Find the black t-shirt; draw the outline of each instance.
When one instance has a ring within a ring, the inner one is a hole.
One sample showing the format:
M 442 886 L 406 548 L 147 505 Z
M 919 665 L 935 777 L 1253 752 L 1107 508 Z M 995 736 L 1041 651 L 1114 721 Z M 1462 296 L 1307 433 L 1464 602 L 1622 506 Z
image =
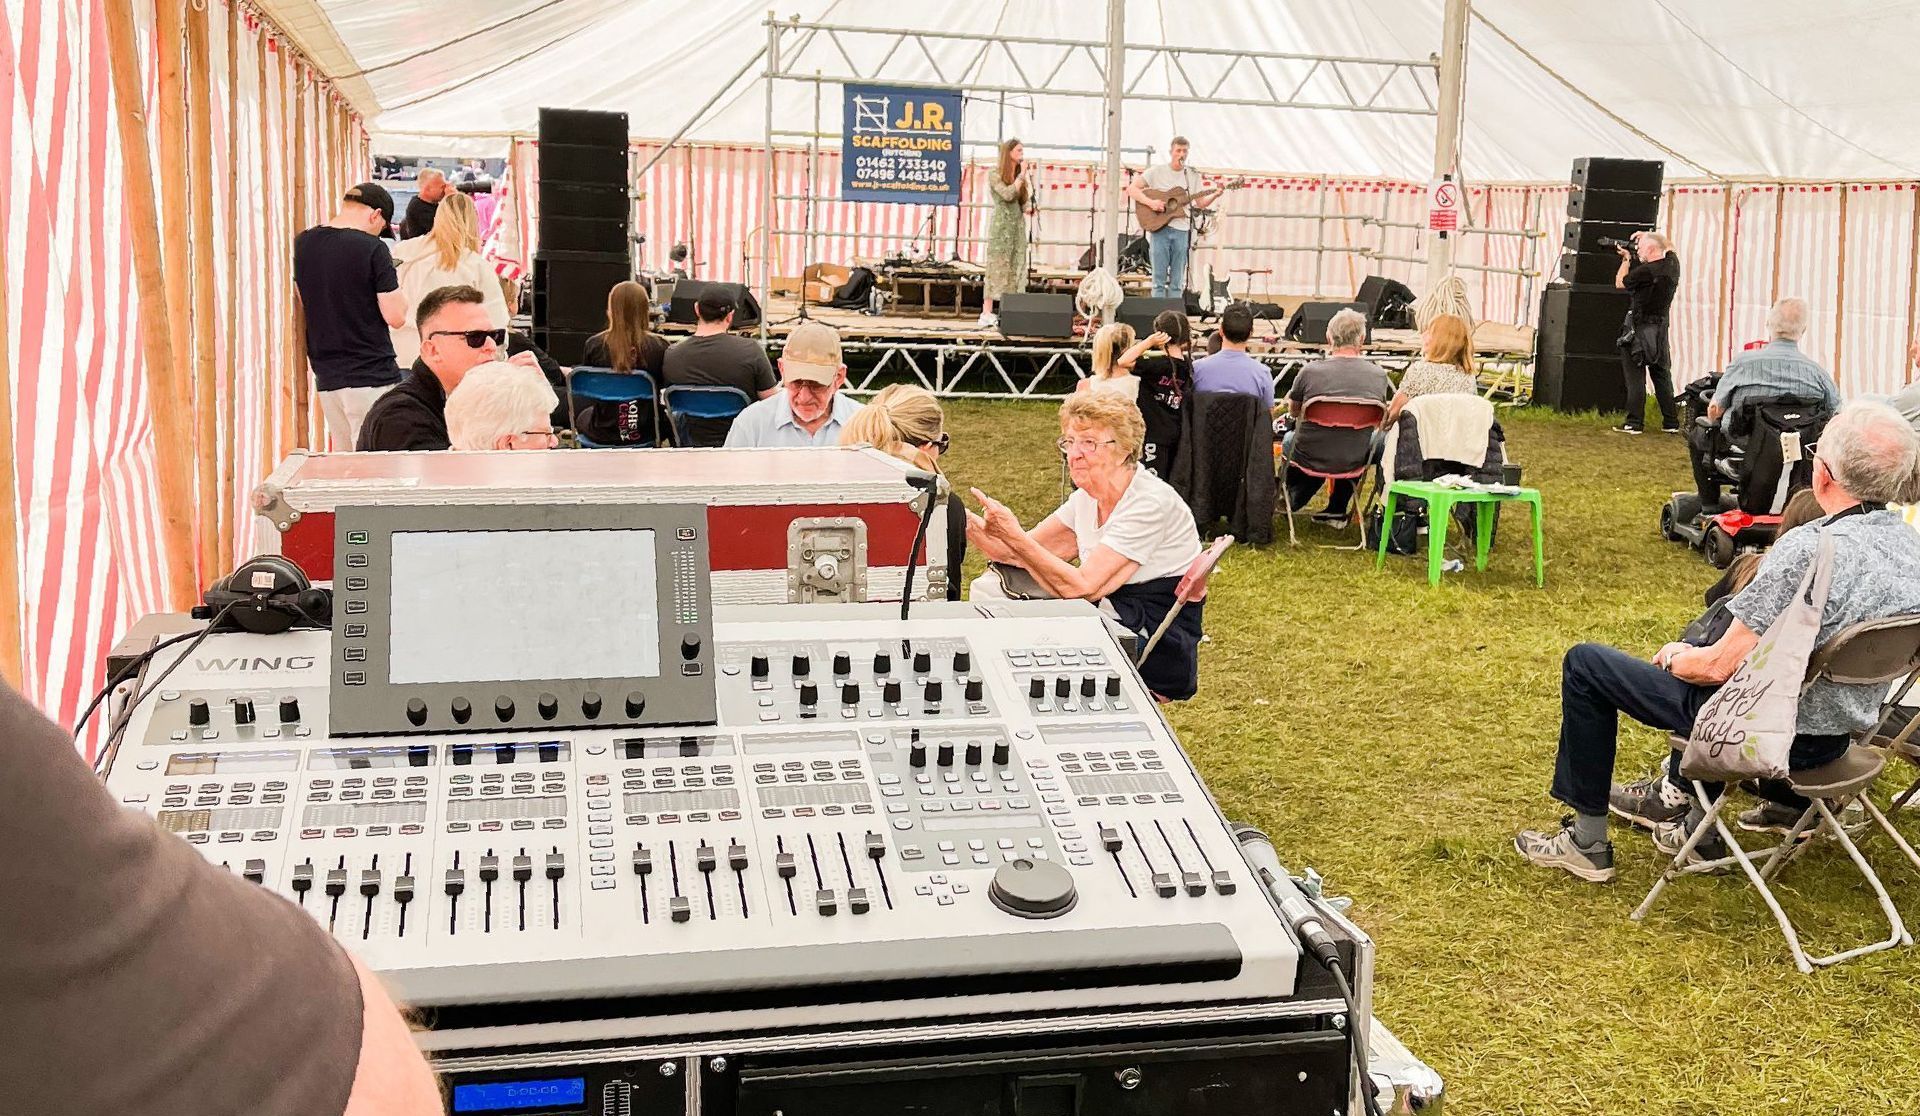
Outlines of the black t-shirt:
M 384 387 L 396 383 L 401 376 L 388 325 L 380 310 L 377 295 L 398 289 L 397 271 L 385 241 L 361 231 L 322 225 L 305 230 L 294 239 L 293 270 L 304 314 L 306 349 L 319 391 L 359 387 Z
M 1139 380 L 1138 402 L 1145 428 L 1145 441 L 1141 463 L 1165 481 L 1171 477 L 1181 433 L 1181 413 L 1186 395 L 1192 391 L 1192 360 L 1188 357 L 1175 358 L 1162 354 L 1140 358 L 1133 371 Z
M 366 414 L 355 449 L 360 452 L 379 451 L 444 450 L 451 448 L 445 417 L 446 393 L 437 377 L 420 361 L 416 361 L 408 377 L 374 402 Z
M 427 202 L 416 194 L 408 202 L 399 234 L 400 239 L 409 239 L 422 236 L 432 230 L 437 213 L 438 202 Z
M 1680 273 L 1677 257 L 1670 252 L 1660 260 L 1636 263 L 1629 270 L 1623 282 L 1631 297 L 1631 311 L 1637 320 L 1643 322 L 1665 321 L 1676 292 Z
M 765 349 L 757 342 L 729 332 L 704 336 L 689 336 L 674 344 L 666 353 L 662 367 L 663 386 L 725 386 L 741 389 L 752 401 L 777 385 L 773 369 Z
M 641 401 L 626 402 L 582 401 L 578 406 L 578 432 L 591 441 L 603 445 L 656 443 L 659 439 L 656 423 L 657 412 L 652 404 Z M 658 387 L 668 349 L 667 341 L 658 334 L 648 333 L 642 340 L 630 368 L 652 374 Z M 611 368 L 613 363 L 607 344 L 605 331 L 587 339 L 579 367 Z
M 0 859 L 0 1020 L 8 1030 L 0 1059 L 1 1109 L 12 1114 L 139 1112 L 148 1116 L 200 1116 L 274 1113 L 283 1116 L 339 1116 L 351 1092 L 362 1039 L 362 1001 L 352 964 L 313 916 L 264 887 L 245 881 L 238 869 L 250 851 L 221 848 L 232 869 L 209 863 L 189 844 L 108 794 L 62 732 L 12 690 L 0 685 L 0 839 L 9 853 Z M 145 759 L 134 740 L 123 762 Z

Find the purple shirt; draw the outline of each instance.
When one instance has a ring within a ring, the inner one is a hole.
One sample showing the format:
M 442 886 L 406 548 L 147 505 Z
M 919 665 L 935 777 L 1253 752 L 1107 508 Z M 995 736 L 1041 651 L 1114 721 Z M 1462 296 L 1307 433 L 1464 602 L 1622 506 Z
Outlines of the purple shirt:
M 1193 382 L 1195 392 L 1239 393 L 1251 395 L 1262 400 L 1265 407 L 1270 411 L 1276 402 L 1271 372 L 1267 366 L 1243 351 L 1223 348 L 1221 352 L 1195 361 Z

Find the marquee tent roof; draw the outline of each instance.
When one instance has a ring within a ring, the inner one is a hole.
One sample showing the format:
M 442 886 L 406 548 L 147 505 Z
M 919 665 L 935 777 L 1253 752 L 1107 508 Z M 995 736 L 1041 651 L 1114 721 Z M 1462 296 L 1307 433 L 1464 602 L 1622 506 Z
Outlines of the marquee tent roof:
M 1564 180 L 1571 158 L 1598 153 L 1667 159 L 1670 178 L 1920 179 L 1920 87 L 1908 79 L 1909 62 L 1920 50 L 1920 9 L 1900 0 L 1834 0 L 1814 7 L 1796 0 L 1619 0 L 1607 5 L 1476 0 L 1470 31 L 1462 173 L 1479 181 Z M 340 85 L 369 121 L 376 150 L 403 153 L 502 153 L 508 136 L 532 134 L 542 105 L 626 111 L 635 137 L 662 138 L 674 132 L 765 44 L 766 0 L 475 0 L 432 8 L 394 0 L 264 0 L 262 5 Z M 1202 165 L 1422 179 L 1432 170 L 1431 117 L 1137 102 L 1125 114 L 1126 145 L 1162 147 L 1175 130 L 1190 136 Z M 1128 42 L 1423 60 L 1439 50 L 1441 0 L 1127 0 Z M 777 14 L 844 25 L 1099 41 L 1105 35 L 1102 0 L 789 0 Z M 1102 131 L 1096 99 L 1008 97 L 1003 128 L 1031 142 L 1097 146 Z M 698 141 L 761 142 L 764 106 L 757 64 L 692 130 Z M 775 111 L 779 128 L 810 128 L 814 99 L 804 85 L 781 83 Z M 966 135 L 991 140 L 1001 128 L 1001 105 L 985 96 L 969 104 Z M 886 77 L 936 81 L 933 62 L 910 48 L 894 52 Z M 974 71 L 977 84 L 1023 85 L 1004 56 L 992 55 Z M 972 43 L 933 51 L 950 77 L 973 57 Z M 827 69 L 843 64 L 822 39 L 802 64 Z M 838 89 L 823 90 L 825 130 L 836 131 Z M 1139 88 L 1167 92 L 1169 74 L 1156 62 Z M 1244 70 L 1227 87 L 1256 80 Z

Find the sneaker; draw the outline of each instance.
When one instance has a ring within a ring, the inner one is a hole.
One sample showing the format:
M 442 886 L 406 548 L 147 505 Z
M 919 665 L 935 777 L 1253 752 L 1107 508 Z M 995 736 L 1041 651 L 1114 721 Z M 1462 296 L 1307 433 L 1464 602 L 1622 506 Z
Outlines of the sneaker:
M 1344 513 L 1323 512 L 1312 514 L 1312 521 L 1332 527 L 1337 530 L 1346 528 L 1349 524 L 1349 516 Z
M 1619 426 L 1614 427 L 1612 431 L 1632 435 L 1640 435 L 1645 432 L 1639 427 L 1624 424 Z
M 1639 828 L 1652 829 L 1660 825 L 1684 820 L 1690 810 L 1691 798 L 1671 788 L 1664 771 L 1657 771 L 1641 779 L 1623 786 L 1614 784 L 1609 793 L 1609 813 Z
M 1655 826 L 1652 831 L 1652 842 L 1659 851 L 1670 858 L 1678 854 L 1685 844 L 1690 833 L 1686 818 Z M 1717 831 L 1712 831 L 1696 844 L 1686 860 L 1688 864 L 1700 864 L 1730 857 L 1729 850 Z
M 1662 432 L 1666 434 L 1678 434 L 1682 433 L 1682 428 L 1677 425 L 1663 425 Z
M 1518 853 L 1537 866 L 1562 869 L 1582 880 L 1598 883 L 1610 882 L 1615 874 L 1612 842 L 1604 841 L 1590 847 L 1583 847 L 1576 842 L 1571 831 L 1572 815 L 1562 817 L 1560 831 L 1550 834 L 1533 831 L 1524 831 L 1517 835 L 1513 843 Z
M 984 312 L 977 321 L 976 328 L 981 329 L 990 329 L 997 326 L 997 315 L 991 312 Z
M 1737 823 L 1742 830 L 1759 833 L 1775 833 L 1783 836 L 1790 832 L 1804 811 L 1793 807 L 1771 802 L 1762 802 L 1738 815 Z M 1811 822 L 1802 835 L 1803 839 L 1812 828 Z

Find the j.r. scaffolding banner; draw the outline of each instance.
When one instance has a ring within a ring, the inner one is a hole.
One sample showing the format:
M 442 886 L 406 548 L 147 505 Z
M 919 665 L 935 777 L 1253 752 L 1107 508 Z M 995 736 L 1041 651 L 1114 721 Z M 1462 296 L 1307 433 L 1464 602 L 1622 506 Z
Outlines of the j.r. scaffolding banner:
M 841 198 L 852 201 L 956 204 L 960 202 L 962 93 L 958 90 L 933 90 L 850 84 L 845 86 Z

